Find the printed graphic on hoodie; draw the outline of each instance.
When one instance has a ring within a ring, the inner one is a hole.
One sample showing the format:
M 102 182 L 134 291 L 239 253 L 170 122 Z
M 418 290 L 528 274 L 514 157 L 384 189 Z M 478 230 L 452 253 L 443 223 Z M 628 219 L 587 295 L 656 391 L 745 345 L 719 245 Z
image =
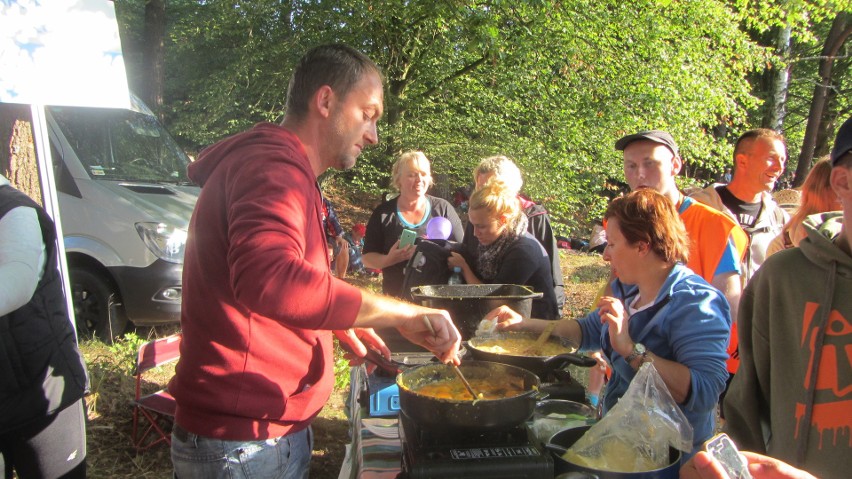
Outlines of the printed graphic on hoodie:
M 815 389 L 814 403 L 810 426 L 814 427 L 819 434 L 819 449 L 822 449 L 827 433 L 832 445 L 837 446 L 845 434 L 852 448 L 852 325 L 838 310 L 832 310 L 829 315 Z M 820 305 L 809 301 L 805 308 L 801 341 L 800 345 L 809 349 L 810 357 L 802 387 L 807 388 L 814 369 L 814 345 L 818 328 L 812 325 Z M 796 406 L 797 425 L 795 438 L 798 438 L 801 430 L 801 421 L 805 412 L 805 405 L 797 401 Z

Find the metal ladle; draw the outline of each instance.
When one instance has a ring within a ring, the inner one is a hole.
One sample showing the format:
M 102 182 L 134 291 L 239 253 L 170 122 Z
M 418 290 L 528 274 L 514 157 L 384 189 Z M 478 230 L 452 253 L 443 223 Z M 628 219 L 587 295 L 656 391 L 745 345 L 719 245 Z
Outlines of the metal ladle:
M 480 399 L 484 396 L 480 393 L 477 393 L 473 388 L 469 382 L 465 377 L 461 371 L 458 366 L 453 364 L 449 366 L 452 367 L 455 373 L 463 383 L 469 394 L 471 394 L 474 400 Z M 434 329 L 430 321 L 425 314 L 422 318 L 424 323 L 432 334 L 435 335 Z

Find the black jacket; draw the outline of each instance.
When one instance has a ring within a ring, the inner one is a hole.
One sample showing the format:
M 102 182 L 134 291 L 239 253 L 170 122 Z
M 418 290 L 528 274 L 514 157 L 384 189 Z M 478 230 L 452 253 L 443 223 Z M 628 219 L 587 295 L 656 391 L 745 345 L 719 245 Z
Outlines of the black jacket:
M 20 427 L 30 421 L 59 411 L 82 398 L 87 386 L 87 377 L 82 357 L 77 347 L 74 331 L 69 318 L 56 259 L 56 234 L 54 224 L 45 211 L 27 196 L 8 185 L 0 186 L 0 219 L 13 208 L 21 206 L 34 208 L 37 212 L 45 246 L 46 262 L 45 269 L 30 302 L 17 310 L 0 317 L 0 433 Z

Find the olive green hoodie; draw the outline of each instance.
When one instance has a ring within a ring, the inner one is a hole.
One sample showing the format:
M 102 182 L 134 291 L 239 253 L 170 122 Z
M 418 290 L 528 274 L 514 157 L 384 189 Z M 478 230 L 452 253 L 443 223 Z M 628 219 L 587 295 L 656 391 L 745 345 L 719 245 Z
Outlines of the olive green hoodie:
M 740 368 L 731 385 L 724 402 L 726 431 L 742 449 L 767 454 L 801 468 L 821 478 L 848 477 L 852 471 L 852 333 L 852 258 L 834 243 L 842 229 L 842 212 L 834 212 L 809 216 L 804 223 L 809 234 L 798 247 L 780 252 L 769 258 L 757 272 L 744 291 L 739 311 Z

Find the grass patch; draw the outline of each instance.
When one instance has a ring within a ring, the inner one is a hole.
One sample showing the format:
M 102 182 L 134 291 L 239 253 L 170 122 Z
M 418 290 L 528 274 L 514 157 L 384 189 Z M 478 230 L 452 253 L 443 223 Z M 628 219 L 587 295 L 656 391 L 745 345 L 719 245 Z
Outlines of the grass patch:
M 563 312 L 563 317 L 570 318 L 577 318 L 583 316 L 592 310 L 594 306 L 592 303 L 602 289 L 609 277 L 609 269 L 599 254 L 578 252 L 573 250 L 562 250 L 561 255 L 561 264 L 565 286 L 566 302 Z
M 151 335 L 158 337 L 173 334 L 175 327 L 158 330 L 146 330 L 146 336 L 140 336 L 138 332 L 128 334 L 110 346 L 96 340 L 85 340 L 79 346 L 87 363 L 91 385 L 90 393 L 86 398 L 88 418 L 87 431 L 87 456 L 88 478 L 172 478 L 169 448 L 158 446 L 139 456 L 132 446 L 132 402 L 135 392 L 135 379 L 133 375 L 137 348 Z M 153 392 L 163 387 L 173 375 L 174 365 L 152 370 L 146 377 L 151 381 L 144 385 L 143 393 Z

